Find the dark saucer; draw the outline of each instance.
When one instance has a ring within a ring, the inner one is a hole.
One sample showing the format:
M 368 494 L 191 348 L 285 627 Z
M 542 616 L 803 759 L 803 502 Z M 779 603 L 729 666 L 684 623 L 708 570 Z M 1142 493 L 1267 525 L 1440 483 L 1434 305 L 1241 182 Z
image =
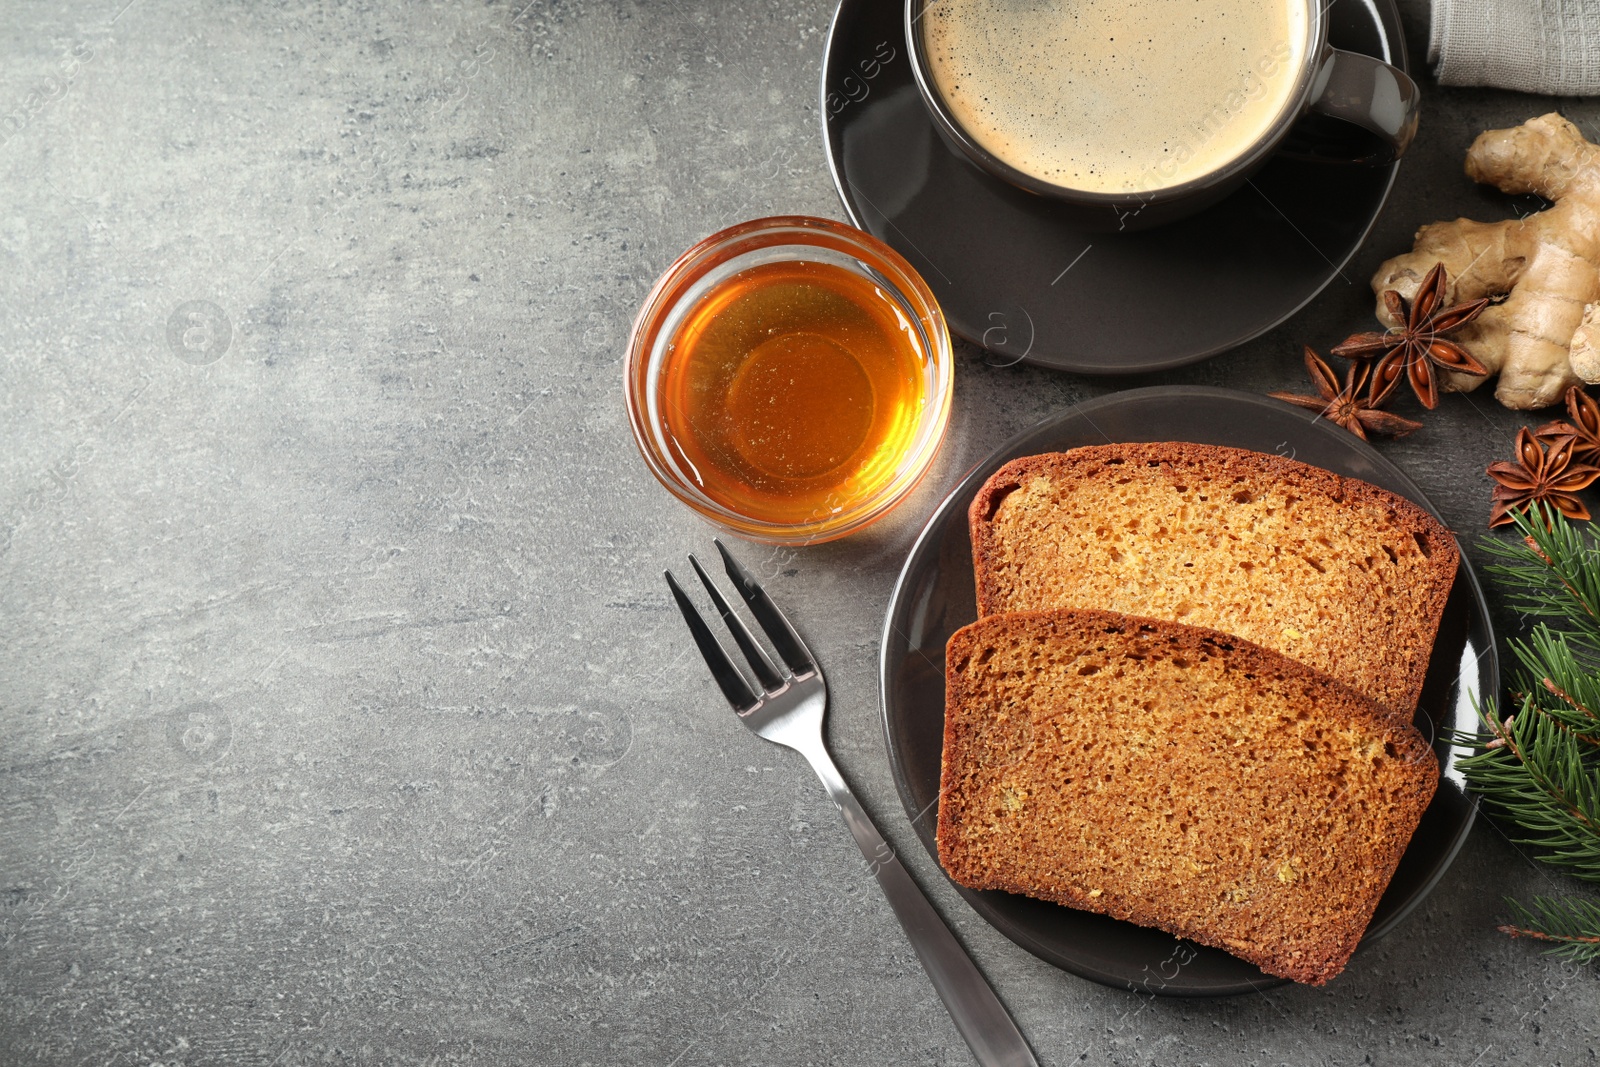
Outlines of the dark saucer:
M 974 576 L 966 512 L 979 487 L 1001 464 L 1021 456 L 1111 442 L 1171 440 L 1223 445 L 1282 455 L 1389 489 L 1438 514 L 1414 482 L 1369 445 L 1324 420 L 1263 396 L 1198 386 L 1166 386 L 1113 393 L 1069 408 L 1012 439 L 969 473 L 936 510 L 911 550 L 890 600 L 881 646 L 880 693 L 889 761 L 902 805 L 924 847 L 937 859 L 935 839 L 943 733 L 945 645 L 951 633 L 976 619 Z M 1474 820 L 1476 802 L 1467 794 L 1457 759 L 1464 754 L 1446 742 L 1449 731 L 1479 732 L 1475 708 L 1484 695 L 1501 691 L 1496 647 L 1481 586 L 1464 555 L 1439 627 L 1414 723 L 1431 742 L 1443 776 L 1362 938 L 1363 948 L 1390 931 L 1425 898 L 1458 853 Z M 1017 895 L 955 887 L 972 908 L 1005 936 L 1052 964 L 1106 985 L 1175 996 L 1222 996 L 1261 990 L 1284 982 L 1220 950 L 1177 941 L 1167 933 Z
M 1275 158 L 1233 196 L 1189 219 L 1140 233 L 1090 233 L 1067 222 L 1058 207 L 980 172 L 940 140 L 917 92 L 904 40 L 902 4 L 878 0 L 843 0 L 830 30 L 822 73 L 822 116 L 829 166 L 850 221 L 896 248 L 925 276 L 956 334 L 1011 360 L 1085 373 L 1151 372 L 1197 362 L 1255 338 L 1287 319 L 1319 293 L 1356 253 L 1387 198 L 1399 164 L 1376 167 Z M 1394 0 L 1335 0 L 1330 10 L 1330 44 L 1406 67 L 1404 40 Z M 1326 128 L 1306 126 L 1306 136 L 1327 137 Z

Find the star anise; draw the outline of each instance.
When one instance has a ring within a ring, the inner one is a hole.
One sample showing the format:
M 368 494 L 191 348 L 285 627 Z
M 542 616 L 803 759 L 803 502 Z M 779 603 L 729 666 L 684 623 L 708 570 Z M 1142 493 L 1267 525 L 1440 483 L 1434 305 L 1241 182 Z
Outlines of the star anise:
M 1571 421 L 1557 419 L 1538 427 L 1533 435 L 1543 441 L 1551 442 L 1564 438 L 1573 438 L 1573 455 L 1575 459 L 1586 462 L 1600 461 L 1600 405 L 1579 386 L 1568 387 L 1566 394 L 1566 402 Z
M 1574 461 L 1572 437 L 1563 437 L 1553 441 L 1546 447 L 1526 427 L 1518 431 L 1516 442 L 1518 462 L 1499 461 L 1490 465 L 1486 471 L 1495 482 L 1489 526 L 1494 527 L 1511 523 L 1513 510 L 1525 508 L 1537 501 L 1554 508 L 1570 519 L 1589 519 L 1591 514 L 1576 494 L 1600 479 L 1600 467 Z
M 1428 273 L 1410 304 L 1395 290 L 1385 290 L 1382 297 L 1392 317 L 1402 324 L 1387 331 L 1355 334 L 1330 351 L 1341 358 L 1376 358 L 1374 389 L 1387 389 L 1404 376 L 1423 405 L 1432 410 L 1438 404 L 1438 368 L 1481 377 L 1489 371 L 1461 347 L 1441 336 L 1475 319 L 1490 304 L 1487 298 L 1440 309 L 1448 279 L 1441 262 Z
M 1269 393 L 1273 397 L 1314 411 L 1366 441 L 1368 432 L 1400 437 L 1421 428 L 1423 424 L 1377 409 L 1394 389 L 1392 380 L 1389 389 L 1377 395 L 1369 387 L 1372 369 L 1371 361 L 1358 360 L 1351 363 L 1342 387 L 1333 370 L 1308 345 L 1304 351 L 1305 363 L 1319 397 L 1281 392 Z

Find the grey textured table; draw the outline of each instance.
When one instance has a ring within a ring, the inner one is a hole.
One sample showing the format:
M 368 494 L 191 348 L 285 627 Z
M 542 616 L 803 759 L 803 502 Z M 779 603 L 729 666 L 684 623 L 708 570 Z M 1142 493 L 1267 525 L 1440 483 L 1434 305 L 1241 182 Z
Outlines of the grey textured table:
M 696 661 L 658 575 L 711 534 L 653 483 L 629 443 L 618 366 L 631 314 L 657 272 L 693 240 L 736 220 L 780 211 L 841 216 L 820 148 L 816 88 L 829 9 L 824 3 L 235 4 L 9 2 L 0 30 L 1 500 L 0 1065 L 970 1063 L 829 801 L 800 760 L 741 731 Z M 876 638 L 894 574 L 920 522 L 958 473 L 1014 432 L 1083 397 L 1150 381 L 1299 389 L 1301 342 L 1325 346 L 1371 321 L 1366 276 L 1425 220 L 1508 213 L 1459 171 L 1471 136 L 1559 106 L 1595 136 L 1600 104 L 1428 87 L 1423 130 L 1367 251 L 1307 311 L 1242 351 L 1157 379 L 1100 381 L 987 363 L 962 349 L 950 442 L 916 499 L 867 536 L 802 551 L 743 550 L 808 630 L 835 686 L 829 738 L 848 777 L 989 975 L 1046 1062 L 1060 1064 L 1588 1064 L 1597 1058 L 1597 972 L 1561 966 L 1494 932 L 1502 897 L 1556 885 L 1484 824 L 1429 901 L 1333 985 L 1213 1002 L 1148 1001 L 1055 971 L 988 929 L 944 884 L 898 811 L 880 736 L 875 691 Z M 1486 463 L 1505 454 L 1519 418 L 1483 395 L 1447 398 L 1421 434 L 1382 449 L 1421 483 L 1470 543 L 1487 515 Z M 1424 8 L 1406 8 L 1413 50 L 1426 35 Z

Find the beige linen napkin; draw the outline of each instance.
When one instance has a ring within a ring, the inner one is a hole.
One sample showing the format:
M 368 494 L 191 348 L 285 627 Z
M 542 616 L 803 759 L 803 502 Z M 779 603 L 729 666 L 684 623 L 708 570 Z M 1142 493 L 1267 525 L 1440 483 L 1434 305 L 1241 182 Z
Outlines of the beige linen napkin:
M 1433 0 L 1429 56 L 1440 84 L 1492 86 L 1550 95 L 1600 95 L 1600 0 Z

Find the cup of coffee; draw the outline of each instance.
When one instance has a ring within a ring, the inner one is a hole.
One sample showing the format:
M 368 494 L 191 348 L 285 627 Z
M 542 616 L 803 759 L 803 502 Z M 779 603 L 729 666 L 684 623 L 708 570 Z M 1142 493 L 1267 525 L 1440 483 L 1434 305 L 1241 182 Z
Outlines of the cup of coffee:
M 1294 127 L 1330 117 L 1366 130 L 1363 142 L 1344 141 L 1335 150 L 1351 163 L 1389 163 L 1406 150 L 1415 132 L 1420 92 L 1406 74 L 1381 60 L 1329 47 L 1327 10 L 1319 0 L 906 0 L 907 42 L 921 95 L 943 138 L 982 170 L 1022 189 L 1070 206 L 1087 229 L 1141 230 L 1194 213 L 1230 194 L 1284 145 Z M 1325 146 L 1314 157 L 1330 158 Z

